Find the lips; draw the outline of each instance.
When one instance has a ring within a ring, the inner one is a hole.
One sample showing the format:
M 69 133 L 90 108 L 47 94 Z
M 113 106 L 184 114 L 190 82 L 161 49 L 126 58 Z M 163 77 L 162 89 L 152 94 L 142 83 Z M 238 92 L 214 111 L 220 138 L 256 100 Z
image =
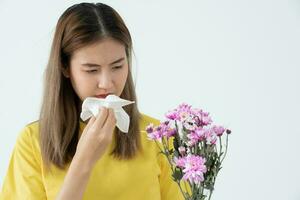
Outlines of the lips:
M 103 94 L 95 95 L 95 97 L 100 98 L 105 98 L 112 93 L 107 93 L 109 94 Z

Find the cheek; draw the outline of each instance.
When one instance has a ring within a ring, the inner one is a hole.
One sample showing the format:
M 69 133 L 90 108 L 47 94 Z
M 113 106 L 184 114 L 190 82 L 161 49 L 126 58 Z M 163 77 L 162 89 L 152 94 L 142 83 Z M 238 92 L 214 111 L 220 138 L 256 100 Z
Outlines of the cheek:
M 117 78 L 118 82 L 118 86 L 119 85 L 123 87 L 125 85 L 127 78 L 128 74 L 128 70 L 126 71 L 125 69 L 123 72 L 118 75 L 118 80 Z
M 83 72 L 78 72 L 74 73 L 72 78 L 73 80 L 73 86 L 77 93 L 79 93 L 79 95 L 86 95 L 84 94 L 89 93 L 89 89 L 90 91 L 93 87 L 91 86 L 93 85 L 95 81 L 90 77 L 86 76 Z
M 81 86 L 84 81 L 82 77 L 81 75 L 80 77 L 80 73 L 76 72 L 72 73 L 72 80 L 74 85 L 78 88 Z

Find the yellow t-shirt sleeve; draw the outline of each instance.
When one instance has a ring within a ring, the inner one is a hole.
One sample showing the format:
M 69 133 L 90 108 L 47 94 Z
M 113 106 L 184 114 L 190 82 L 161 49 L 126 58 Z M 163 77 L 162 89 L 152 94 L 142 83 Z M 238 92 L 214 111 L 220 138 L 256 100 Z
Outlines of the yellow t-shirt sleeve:
M 46 196 L 43 184 L 41 172 L 41 163 L 38 162 L 39 160 L 35 151 L 33 144 L 32 136 L 29 128 L 25 127 L 21 132 L 18 137 L 10 159 L 8 169 L 2 186 L 2 190 L 0 196 L 0 200 L 7 200 L 24 199 L 37 200 L 46 199 Z

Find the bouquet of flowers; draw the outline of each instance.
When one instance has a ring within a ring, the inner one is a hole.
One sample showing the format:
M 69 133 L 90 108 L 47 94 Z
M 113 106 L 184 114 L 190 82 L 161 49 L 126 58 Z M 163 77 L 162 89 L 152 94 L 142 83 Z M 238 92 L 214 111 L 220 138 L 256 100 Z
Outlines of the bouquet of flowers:
M 162 121 L 158 126 L 154 126 L 151 122 L 146 128 L 147 135 L 150 140 L 154 140 L 160 149 L 161 153 L 165 155 L 171 167 L 173 180 L 177 183 L 183 195 L 186 200 L 203 200 L 210 199 L 213 191 L 217 175 L 221 168 L 221 165 L 226 155 L 228 146 L 228 135 L 232 132 L 228 129 L 226 129 L 222 126 L 213 125 L 212 120 L 208 112 L 204 112 L 202 109 L 192 108 L 189 104 L 182 103 L 175 109 L 166 113 L 165 116 L 168 120 Z M 188 192 L 188 186 L 191 191 Z M 223 139 L 224 135 L 227 139 Z M 183 186 L 185 186 L 185 190 L 184 192 Z

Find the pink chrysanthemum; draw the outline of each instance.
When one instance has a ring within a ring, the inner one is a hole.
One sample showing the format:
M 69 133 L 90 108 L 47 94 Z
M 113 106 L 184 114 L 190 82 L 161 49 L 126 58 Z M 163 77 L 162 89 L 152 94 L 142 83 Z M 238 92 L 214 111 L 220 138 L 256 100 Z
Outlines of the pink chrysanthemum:
M 146 129 L 147 135 L 150 140 L 159 140 L 161 143 L 162 137 L 165 137 L 170 138 L 170 137 L 175 135 L 176 133 L 176 129 L 170 127 L 170 125 L 169 121 L 163 121 L 159 126 L 155 127 L 154 126 L 152 123 L 147 126 Z
M 217 135 L 213 130 L 211 127 L 210 129 L 206 129 L 204 134 L 205 136 L 206 143 L 212 145 L 216 144 L 217 140 Z
M 170 120 L 179 120 L 178 112 L 175 110 L 171 111 L 169 111 L 169 112 L 165 114 L 165 117 Z
M 202 127 L 198 127 L 189 134 L 187 134 L 187 138 L 189 139 L 187 143 L 188 146 L 192 146 L 199 142 L 204 140 L 205 136 L 205 131 Z
M 184 174 L 183 178 L 184 180 L 188 180 L 192 183 L 194 183 L 198 184 L 204 181 L 204 173 L 206 173 L 207 169 L 205 165 L 206 160 L 203 157 L 194 155 L 188 155 L 185 157 L 176 158 L 174 159 L 176 166 L 177 166 L 183 169 Z
M 214 132 L 215 132 L 217 136 L 222 136 L 225 131 L 225 128 L 221 126 L 216 126 L 215 124 L 212 128 Z
M 192 106 L 185 103 L 182 103 L 175 109 L 165 114 L 166 118 L 170 120 L 175 120 L 185 123 L 187 129 L 194 129 L 195 126 L 201 127 L 209 125 L 212 123 L 212 120 L 208 112 L 204 112 L 202 109 L 192 108 Z M 187 122 L 192 122 L 192 124 L 190 123 Z
M 209 125 L 213 122 L 212 121 L 211 117 L 210 117 L 208 112 L 205 112 L 201 109 L 192 109 L 191 113 L 195 116 L 198 126 L 202 126 L 201 127 Z

